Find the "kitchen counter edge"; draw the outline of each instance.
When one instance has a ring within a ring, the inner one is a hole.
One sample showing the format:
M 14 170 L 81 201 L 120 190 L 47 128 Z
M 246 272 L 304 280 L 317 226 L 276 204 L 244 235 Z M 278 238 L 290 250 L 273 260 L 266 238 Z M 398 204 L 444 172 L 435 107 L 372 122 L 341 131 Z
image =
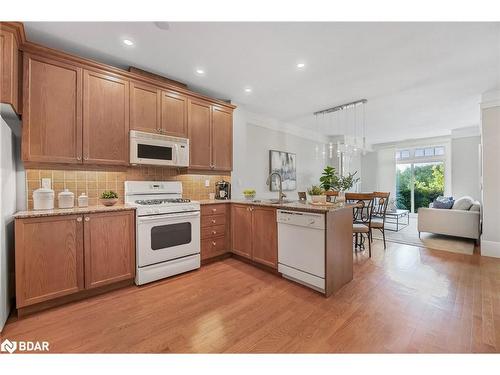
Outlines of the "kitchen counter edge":
M 16 219 L 21 219 L 52 216 L 71 215 L 86 214 L 106 212 L 111 212 L 131 210 L 135 210 L 134 206 L 123 204 L 119 205 L 109 206 L 98 205 L 100 206 L 77 207 L 65 209 L 39 210 L 35 210 L 19 211 L 12 216 Z

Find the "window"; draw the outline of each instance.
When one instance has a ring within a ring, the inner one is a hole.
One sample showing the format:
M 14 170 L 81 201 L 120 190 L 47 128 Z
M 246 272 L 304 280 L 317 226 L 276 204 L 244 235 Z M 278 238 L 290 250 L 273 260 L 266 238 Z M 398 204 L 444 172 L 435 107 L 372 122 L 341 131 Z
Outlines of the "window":
M 410 151 L 408 150 L 402 150 L 401 153 L 401 159 L 408 159 L 410 156 Z
M 415 149 L 415 151 L 414 156 L 417 157 L 423 157 L 424 155 L 424 149 Z
M 434 156 L 434 148 L 425 148 L 424 153 L 426 157 L 433 156 Z
M 445 153 L 444 147 L 442 146 L 438 146 L 440 147 L 435 147 L 434 152 L 436 156 L 443 156 Z

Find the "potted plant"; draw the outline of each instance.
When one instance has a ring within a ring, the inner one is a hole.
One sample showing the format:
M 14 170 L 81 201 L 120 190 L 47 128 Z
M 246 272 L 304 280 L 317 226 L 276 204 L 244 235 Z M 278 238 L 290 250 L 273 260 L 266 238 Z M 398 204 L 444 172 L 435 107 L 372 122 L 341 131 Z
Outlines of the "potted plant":
M 105 191 L 101 194 L 100 201 L 101 203 L 106 206 L 112 206 L 117 203 L 118 199 L 118 194 L 113 191 Z
M 325 203 L 326 201 L 326 195 L 323 194 L 324 190 L 320 187 L 316 185 L 313 185 L 312 187 L 308 189 L 308 193 L 311 197 L 312 202 L 315 203 Z
M 340 176 L 338 184 L 339 188 L 339 194 L 337 198 L 337 202 L 345 202 L 345 191 L 349 190 L 354 186 L 355 182 L 356 184 L 359 180 L 360 179 L 354 176 L 357 174 L 357 171 L 344 176 Z
M 326 192 L 339 189 L 339 178 L 334 167 L 328 166 L 324 169 L 324 170 L 321 177 L 320 178 L 320 187 Z M 330 197 L 327 193 L 326 196 L 327 201 L 331 201 L 331 195 Z
M 245 198 L 245 199 L 249 200 L 253 200 L 255 198 L 256 194 L 256 193 L 255 189 L 245 189 L 244 191 L 243 189 L 243 194 Z

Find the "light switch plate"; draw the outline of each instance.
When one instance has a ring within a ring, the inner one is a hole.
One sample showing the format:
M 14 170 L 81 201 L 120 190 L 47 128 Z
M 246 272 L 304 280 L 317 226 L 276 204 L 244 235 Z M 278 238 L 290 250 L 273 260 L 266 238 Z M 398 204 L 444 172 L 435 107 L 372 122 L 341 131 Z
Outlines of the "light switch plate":
M 207 179 L 205 181 L 205 187 L 210 187 L 210 181 L 211 180 Z
M 49 178 L 42 178 L 41 181 L 41 187 L 47 189 L 51 189 L 51 179 Z

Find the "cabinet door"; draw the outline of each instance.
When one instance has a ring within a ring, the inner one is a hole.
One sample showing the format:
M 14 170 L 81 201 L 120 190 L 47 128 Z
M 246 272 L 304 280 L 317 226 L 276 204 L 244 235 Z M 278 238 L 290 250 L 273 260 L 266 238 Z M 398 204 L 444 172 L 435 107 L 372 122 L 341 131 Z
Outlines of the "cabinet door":
M 203 170 L 206 169 L 211 169 L 211 145 L 212 141 L 211 132 L 211 106 L 208 102 L 191 99 L 188 99 L 188 129 L 190 144 L 190 168 Z
M 92 214 L 85 215 L 84 231 L 85 255 L 85 285 L 87 289 L 98 287 L 120 281 L 134 278 L 135 274 L 135 236 L 134 211 L 123 211 L 121 212 L 115 212 Z
M 10 104 L 17 113 L 21 113 L 21 108 L 19 99 L 20 87 L 20 69 L 19 65 L 20 59 L 20 54 L 18 50 L 18 42 L 13 32 L 8 31 L 5 29 L 0 29 L 0 102 Z M 1 28 L 4 25 L 0 25 Z
M 222 255 L 226 253 L 226 241 L 225 237 L 214 237 L 210 238 L 201 240 L 201 260 L 205 260 L 216 257 Z
M 82 216 L 71 215 L 25 219 L 16 219 L 15 226 L 16 249 L 15 254 L 16 280 L 16 299 L 18 308 L 34 304 L 80 291 L 84 288 L 83 232 Z
M 278 249 L 277 248 L 277 232 L 276 209 L 272 208 L 260 207 L 254 206 L 252 212 L 252 260 L 263 264 L 273 268 L 277 268 Z
M 114 76 L 85 70 L 84 74 L 83 101 L 83 145 L 84 163 L 94 164 L 129 165 L 129 82 Z
M 212 159 L 213 169 L 221 171 L 232 171 L 232 145 L 233 141 L 232 136 L 232 129 L 233 125 L 232 116 L 232 111 L 213 106 L 212 111 L 212 126 L 213 132 L 212 136 L 213 140 L 212 149 Z
M 24 54 L 24 103 L 22 145 L 22 155 L 24 161 L 67 163 L 81 163 L 82 149 L 82 116 L 81 112 L 82 94 L 82 69 L 72 65 L 49 59 L 29 54 Z
M 161 91 L 155 87 L 132 82 L 130 85 L 130 128 L 136 130 L 154 133 L 159 133 L 161 129 Z
M 187 137 L 187 97 L 181 94 L 170 91 L 162 91 L 161 96 L 161 127 L 164 134 L 180 137 Z
M 252 255 L 252 215 L 251 206 L 232 204 L 231 213 L 232 252 L 241 256 L 251 259 Z

